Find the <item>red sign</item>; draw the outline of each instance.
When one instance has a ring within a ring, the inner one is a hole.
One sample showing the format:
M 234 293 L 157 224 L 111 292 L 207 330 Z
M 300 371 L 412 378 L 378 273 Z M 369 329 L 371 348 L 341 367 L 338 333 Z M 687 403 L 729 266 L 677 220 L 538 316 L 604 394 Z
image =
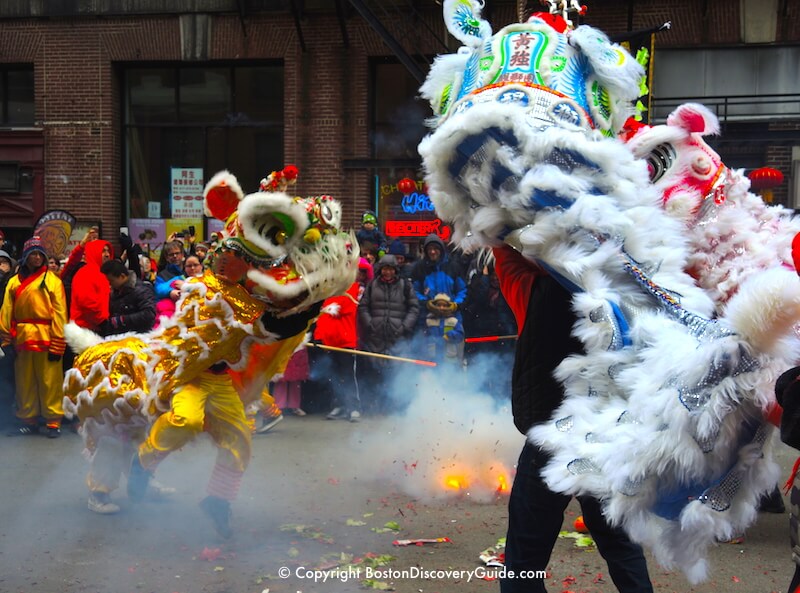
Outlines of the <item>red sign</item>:
M 443 223 L 439 218 L 432 220 L 390 220 L 385 223 L 385 231 L 388 236 L 395 237 L 424 237 L 432 233 L 436 234 L 445 242 L 449 240 L 451 233 L 451 228 Z

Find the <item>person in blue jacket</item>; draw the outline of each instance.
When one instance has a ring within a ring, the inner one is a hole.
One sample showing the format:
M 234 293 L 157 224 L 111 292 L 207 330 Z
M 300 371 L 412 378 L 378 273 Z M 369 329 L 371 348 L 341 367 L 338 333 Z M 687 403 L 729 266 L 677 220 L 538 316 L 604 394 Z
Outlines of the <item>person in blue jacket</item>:
M 467 295 L 467 286 L 464 278 L 460 275 L 458 266 L 451 262 L 447 254 L 443 240 L 435 234 L 430 234 L 425 240 L 423 246 L 424 256 L 415 263 L 411 271 L 411 278 L 420 306 L 420 310 L 427 309 L 427 303 L 437 295 L 446 294 L 458 309 L 454 313 L 460 323 L 462 319 L 460 309 Z M 418 325 L 423 328 L 425 324 L 425 315 L 420 315 Z

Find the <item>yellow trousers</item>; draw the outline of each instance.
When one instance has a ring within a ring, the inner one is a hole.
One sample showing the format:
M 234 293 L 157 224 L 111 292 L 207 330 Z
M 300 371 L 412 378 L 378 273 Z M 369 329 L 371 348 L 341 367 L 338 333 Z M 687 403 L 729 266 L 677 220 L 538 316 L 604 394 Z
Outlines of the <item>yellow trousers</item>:
M 139 448 L 139 458 L 143 467 L 152 471 L 162 459 L 171 452 L 182 447 L 203 431 L 208 432 L 219 449 L 216 465 L 225 467 L 236 473 L 244 473 L 251 456 L 251 435 L 242 402 L 228 375 L 204 372 L 185 386 L 173 396 L 170 410 L 159 417 L 152 426 L 146 440 Z
M 52 423 L 59 424 L 64 413 L 62 404 L 63 398 L 63 370 L 61 360 L 55 361 L 48 360 L 48 352 L 37 352 L 25 350 L 21 350 L 16 353 L 15 370 L 17 417 L 26 421 L 31 421 L 41 416 Z

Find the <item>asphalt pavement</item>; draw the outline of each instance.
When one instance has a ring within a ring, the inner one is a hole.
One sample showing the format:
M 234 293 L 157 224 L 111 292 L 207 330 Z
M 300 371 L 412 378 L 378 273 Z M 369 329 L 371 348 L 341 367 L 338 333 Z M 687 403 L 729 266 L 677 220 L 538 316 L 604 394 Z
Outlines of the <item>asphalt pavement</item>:
M 0 491 L 0 593 L 251 593 L 342 592 L 391 589 L 411 593 L 499 590 L 480 555 L 504 536 L 507 518 L 504 486 L 523 439 L 512 428 L 507 407 L 452 399 L 451 395 L 423 402 L 422 414 L 405 417 L 365 417 L 361 423 L 325 420 L 323 414 L 287 418 L 270 433 L 255 438 L 253 459 L 234 507 L 234 538 L 221 540 L 198 508 L 216 451 L 206 437 L 167 458 L 156 477 L 178 491 L 167 499 L 130 504 L 123 488 L 112 495 L 123 509 L 116 515 L 101 516 L 87 510 L 85 476 L 87 465 L 79 436 L 66 429 L 61 439 L 1 436 L 2 460 Z M 784 593 L 793 571 L 788 541 L 788 514 L 761 514 L 741 544 L 719 544 L 711 550 L 712 578 L 692 589 L 680 573 L 650 566 L 656 592 L 705 593 L 713 592 Z M 553 592 L 602 593 L 615 591 L 603 562 L 594 547 L 577 547 L 578 540 L 567 537 L 558 540 L 549 568 L 548 589 Z M 781 444 L 777 456 L 787 476 L 796 455 Z M 563 528 L 570 530 L 578 508 L 571 505 Z M 404 540 L 437 540 L 443 541 L 404 545 Z

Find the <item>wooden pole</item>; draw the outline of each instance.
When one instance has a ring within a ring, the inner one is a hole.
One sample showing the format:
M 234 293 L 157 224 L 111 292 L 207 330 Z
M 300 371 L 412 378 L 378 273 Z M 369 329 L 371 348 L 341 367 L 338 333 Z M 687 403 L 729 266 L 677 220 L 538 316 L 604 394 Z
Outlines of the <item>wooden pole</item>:
M 487 336 L 467 338 L 465 340 L 466 343 L 474 343 L 495 341 L 504 340 L 516 339 L 519 337 L 516 335 L 499 335 L 497 336 Z
M 412 363 L 423 366 L 436 367 L 437 363 L 431 361 L 419 360 L 365 351 L 353 349 L 329 346 L 312 342 L 308 342 L 308 346 L 319 348 L 332 351 L 348 353 L 402 362 Z

